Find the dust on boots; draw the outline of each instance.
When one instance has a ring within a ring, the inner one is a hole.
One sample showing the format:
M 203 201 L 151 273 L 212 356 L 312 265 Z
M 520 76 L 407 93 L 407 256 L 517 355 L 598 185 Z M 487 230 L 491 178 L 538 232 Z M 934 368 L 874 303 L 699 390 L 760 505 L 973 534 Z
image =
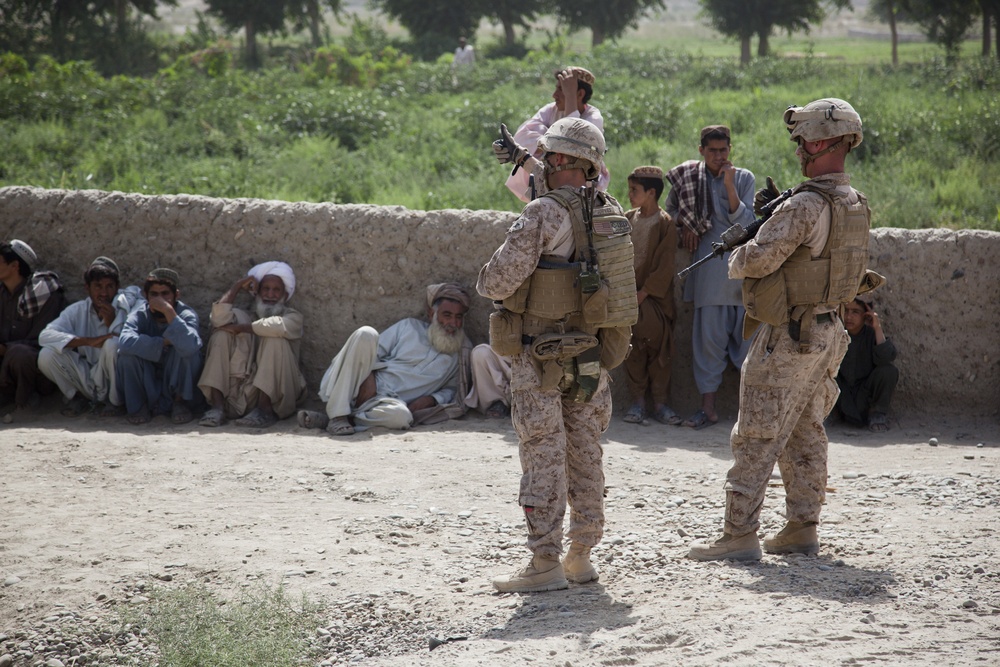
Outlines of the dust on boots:
M 499 592 L 540 592 L 565 589 L 569 587 L 562 564 L 558 558 L 550 558 L 534 555 L 526 568 L 512 575 L 504 575 L 493 579 L 493 585 Z
M 751 561 L 760 560 L 762 554 L 759 539 L 755 531 L 740 537 L 735 537 L 730 534 L 726 533 L 719 539 L 711 543 L 698 542 L 692 545 L 687 557 L 694 560 L 702 561 L 723 560 L 728 559 L 744 561 Z
M 764 543 L 764 550 L 771 554 L 795 554 L 816 555 L 819 551 L 819 542 L 815 522 L 788 522 L 784 528 L 774 536 L 765 538 Z

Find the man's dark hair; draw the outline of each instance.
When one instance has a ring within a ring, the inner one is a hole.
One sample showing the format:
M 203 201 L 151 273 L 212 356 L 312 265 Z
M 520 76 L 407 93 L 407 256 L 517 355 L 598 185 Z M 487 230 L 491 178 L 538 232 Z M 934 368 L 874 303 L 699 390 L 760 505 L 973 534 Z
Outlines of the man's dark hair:
M 168 281 L 151 279 L 147 279 L 144 283 L 143 288 L 143 293 L 147 295 L 152 285 L 163 285 L 168 287 L 171 291 L 174 297 L 176 298 L 177 292 L 177 286 Z
M 14 250 L 10 243 L 3 243 L 0 247 L 0 255 L 7 264 L 17 260 L 19 267 L 19 273 L 22 278 L 28 278 L 31 274 L 31 268 Z
M 119 273 L 110 266 L 102 263 L 95 263 L 90 266 L 84 274 L 84 278 L 85 284 L 89 286 L 93 281 L 108 278 L 113 279 L 117 290 L 120 285 L 120 280 Z
M 662 179 L 651 177 L 629 176 L 627 180 L 631 183 L 635 183 L 646 190 L 653 189 L 655 193 L 658 202 L 664 190 L 664 183 Z
M 585 93 L 582 101 L 584 104 L 588 103 L 591 98 L 593 93 L 593 89 L 592 85 L 579 79 L 577 80 L 578 88 L 584 90 Z
M 720 129 L 716 129 L 705 133 L 701 138 L 701 146 L 706 147 L 710 141 L 717 140 L 725 140 L 728 146 L 731 144 L 730 137 L 727 133 Z

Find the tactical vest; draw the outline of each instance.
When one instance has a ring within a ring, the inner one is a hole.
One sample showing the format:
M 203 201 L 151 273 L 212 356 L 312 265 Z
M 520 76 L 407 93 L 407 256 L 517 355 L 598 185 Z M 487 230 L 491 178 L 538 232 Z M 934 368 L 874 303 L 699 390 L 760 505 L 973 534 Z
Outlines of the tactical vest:
M 630 326 L 637 321 L 638 313 L 636 294 L 631 226 L 617 202 L 606 193 L 598 193 L 590 226 L 586 220 L 583 195 L 570 188 L 560 188 L 542 195 L 556 201 L 569 212 L 574 236 L 575 253 L 569 262 L 557 257 L 543 256 L 531 277 L 510 297 L 504 300 L 504 307 L 516 313 L 523 313 L 524 333 L 528 335 L 575 330 L 593 334 L 599 329 Z
M 775 273 L 761 279 L 745 279 L 743 284 L 744 302 L 749 318 L 778 326 L 790 321 L 799 332 L 797 339 L 803 347 L 809 344 L 808 331 L 817 307 L 835 308 L 854 299 L 866 274 L 870 233 L 870 210 L 865 196 L 857 191 L 859 202 L 851 204 L 846 196 L 836 191 L 835 186 L 806 181 L 794 189 L 793 194 L 804 191 L 814 192 L 822 196 L 830 206 L 831 220 L 829 236 L 819 256 L 812 259 L 810 247 L 804 246 L 797 248 Z

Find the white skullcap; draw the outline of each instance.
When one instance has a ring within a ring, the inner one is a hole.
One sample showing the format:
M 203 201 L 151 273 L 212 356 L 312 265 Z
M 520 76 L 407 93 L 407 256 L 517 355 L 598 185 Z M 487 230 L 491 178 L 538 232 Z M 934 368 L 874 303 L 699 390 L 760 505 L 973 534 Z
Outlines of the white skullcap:
M 291 299 L 295 291 L 296 281 L 294 273 L 291 267 L 286 263 L 279 261 L 272 261 L 259 264 L 250 269 L 247 274 L 255 279 L 259 285 L 265 276 L 272 275 L 279 277 L 282 281 L 287 295 L 287 300 Z

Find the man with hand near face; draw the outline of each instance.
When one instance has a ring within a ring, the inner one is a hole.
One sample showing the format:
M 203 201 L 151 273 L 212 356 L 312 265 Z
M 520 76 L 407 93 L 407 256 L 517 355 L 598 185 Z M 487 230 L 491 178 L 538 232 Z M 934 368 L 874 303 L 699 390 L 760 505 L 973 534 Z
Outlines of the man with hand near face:
M 848 423 L 858 426 L 866 426 L 873 432 L 884 432 L 889 430 L 888 413 L 891 401 L 899 376 L 899 371 L 893 363 L 898 353 L 894 345 L 884 333 L 879 315 L 871 304 L 861 298 L 856 299 L 844 306 L 844 326 L 850 336 L 850 341 L 846 354 L 840 364 L 836 380 L 841 392 L 834 410 Z
M 102 416 L 114 416 L 124 413 L 123 401 L 117 383 L 118 338 L 129 314 L 142 300 L 141 290 L 135 285 L 120 291 L 120 278 L 117 263 L 102 255 L 94 260 L 84 274 L 87 295 L 85 299 L 69 306 L 43 330 L 39 337 L 41 348 L 38 361 L 39 370 L 57 385 L 65 398 L 62 415 L 75 417 L 93 408 Z
M 194 418 L 189 404 L 196 399 L 197 382 L 201 369 L 199 318 L 194 310 L 179 300 L 178 275 L 173 269 L 157 268 L 149 273 L 143 287 L 147 303 L 139 307 L 128 317 L 119 338 L 118 380 L 126 406 L 128 422 L 136 425 L 146 423 L 156 414 L 167 414 L 175 424 L 187 423 Z
M 735 166 L 730 159 L 732 146 L 729 127 L 722 125 L 712 125 L 702 128 L 699 150 L 703 160 L 689 160 L 668 171 L 666 177 L 672 186 L 664 208 L 678 226 L 681 245 L 698 259 L 713 252 L 713 243 L 721 242 L 722 233 L 736 223 L 745 226 L 754 221 L 753 204 L 755 179 L 750 171 Z M 728 252 L 720 262 L 709 262 L 687 277 L 683 287 L 683 300 L 695 303 L 692 327 L 693 362 L 695 382 L 701 396 L 701 408 L 681 424 L 696 430 L 717 423 L 716 396 L 729 360 L 739 370 L 750 346 L 742 337 L 744 312 L 740 280 L 728 279 L 727 272 Z
M 220 426 L 227 417 L 239 417 L 235 423 L 239 426 L 265 428 L 294 414 L 297 403 L 305 397 L 306 382 L 299 368 L 299 349 L 303 331 L 303 315 L 286 304 L 295 292 L 296 280 L 292 268 L 284 262 L 272 261 L 254 266 L 212 306 L 211 321 L 214 331 L 209 340 L 204 368 L 198 385 L 211 406 L 198 423 L 210 427 Z M 244 291 L 254 297 L 254 315 L 234 306 L 237 296 Z

